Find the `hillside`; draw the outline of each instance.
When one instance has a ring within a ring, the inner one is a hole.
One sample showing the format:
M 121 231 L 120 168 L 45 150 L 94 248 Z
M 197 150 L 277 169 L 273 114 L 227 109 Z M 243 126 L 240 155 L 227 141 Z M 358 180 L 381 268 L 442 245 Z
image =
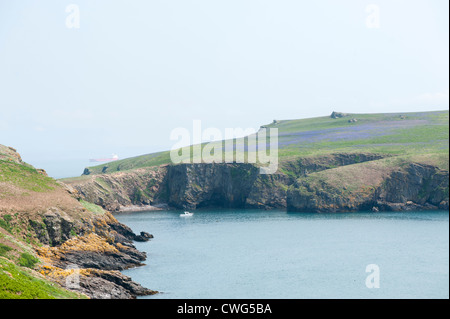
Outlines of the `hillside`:
M 277 120 L 263 127 L 278 128 L 279 166 L 276 174 L 260 175 L 258 168 L 261 163 L 197 163 L 171 164 L 169 152 L 164 152 L 140 156 L 87 168 L 81 177 L 63 180 L 78 190 L 83 198 L 113 211 L 137 208 L 157 208 L 169 206 L 182 209 L 194 209 L 208 206 L 262 208 L 285 208 L 292 211 L 339 211 L 368 210 L 448 209 L 449 111 L 431 112 L 379 114 L 347 114 L 335 112 L 330 116 L 297 120 Z M 234 146 L 246 149 L 246 139 L 237 139 Z M 220 147 L 224 146 L 224 141 L 215 143 Z
M 138 295 L 155 293 L 135 283 L 128 277 L 121 274 L 118 270 L 141 265 L 147 256 L 132 245 L 132 240 L 144 240 L 144 236 L 137 236 L 126 226 L 119 223 L 110 213 L 95 205 L 82 200 L 76 190 L 47 176 L 45 172 L 23 162 L 19 154 L 12 148 L 0 145 L 0 298 L 133 298 Z

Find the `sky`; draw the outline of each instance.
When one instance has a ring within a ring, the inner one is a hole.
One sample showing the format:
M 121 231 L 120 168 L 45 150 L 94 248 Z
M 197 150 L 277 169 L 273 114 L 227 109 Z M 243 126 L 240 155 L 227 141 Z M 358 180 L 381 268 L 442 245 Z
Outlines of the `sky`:
M 449 109 L 449 2 L 445 0 L 331 0 L 311 1 L 289 0 L 42 0 L 0 0 L 0 143 L 16 148 L 26 162 L 47 170 L 50 175 L 57 178 L 81 175 L 90 158 L 109 157 L 114 153 L 123 158 L 170 149 L 176 141 L 170 139 L 171 131 L 180 126 L 192 131 L 193 120 L 201 120 L 203 128 L 257 128 L 274 120 L 297 119 L 329 115 L 333 111 L 356 113 L 402 112 L 442 110 Z

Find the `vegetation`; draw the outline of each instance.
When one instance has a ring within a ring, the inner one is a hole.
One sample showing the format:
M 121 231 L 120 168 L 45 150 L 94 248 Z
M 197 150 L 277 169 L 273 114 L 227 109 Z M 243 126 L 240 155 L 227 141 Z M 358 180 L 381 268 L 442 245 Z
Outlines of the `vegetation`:
M 18 264 L 23 267 L 31 268 L 32 269 L 39 261 L 39 259 L 38 259 L 32 255 L 26 252 L 22 253 L 18 261 Z
M 12 228 L 11 224 L 12 216 L 8 214 L 4 214 L 0 219 L 0 227 L 1 227 L 7 231 L 11 233 L 12 232 Z
M 12 248 L 8 246 L 1 243 L 0 244 L 0 256 L 5 257 L 8 252 L 12 250 Z
M 12 262 L 4 258 L 0 257 L 0 299 L 53 299 L 82 298 L 79 294 L 60 288 L 58 285 L 44 279 L 38 278 L 25 268 L 16 265 Z
M 105 212 L 105 210 L 101 207 L 97 205 L 86 201 L 82 199 L 80 199 L 80 202 L 85 209 L 92 212 L 96 214 L 103 215 Z
M 54 189 L 57 185 L 56 181 L 51 178 L 39 173 L 37 170 L 32 167 L 9 161 L 4 160 L 0 160 L 0 182 L 7 182 L 11 184 L 26 190 L 37 192 L 45 192 Z
M 136 204 L 140 203 L 144 195 L 141 189 L 138 188 L 137 187 L 131 197 L 131 199 L 132 203 Z

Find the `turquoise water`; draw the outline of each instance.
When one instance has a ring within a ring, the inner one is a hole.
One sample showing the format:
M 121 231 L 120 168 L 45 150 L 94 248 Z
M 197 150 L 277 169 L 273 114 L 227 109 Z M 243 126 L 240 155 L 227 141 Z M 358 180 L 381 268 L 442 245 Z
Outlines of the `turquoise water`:
M 135 232 L 146 231 L 154 235 L 154 239 L 144 243 L 136 243 L 136 248 L 147 252 L 146 266 L 130 269 L 122 272 L 144 286 L 162 293 L 147 298 L 304 298 L 449 298 L 449 213 L 444 211 L 388 213 L 352 213 L 330 214 L 289 213 L 282 211 L 231 210 L 200 210 L 191 217 L 179 217 L 180 211 L 122 213 L 115 215 L 119 220 L 132 228 Z M 376 264 L 379 268 L 379 288 L 367 288 L 366 283 L 367 276 L 376 274 L 365 271 L 368 264 Z

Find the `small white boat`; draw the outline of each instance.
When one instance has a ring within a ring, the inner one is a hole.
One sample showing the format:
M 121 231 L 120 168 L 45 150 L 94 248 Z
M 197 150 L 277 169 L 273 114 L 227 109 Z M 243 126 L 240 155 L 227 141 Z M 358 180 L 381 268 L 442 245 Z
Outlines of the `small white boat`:
M 191 213 L 186 211 L 182 214 L 180 214 L 180 217 L 186 217 L 193 216 L 193 213 Z

